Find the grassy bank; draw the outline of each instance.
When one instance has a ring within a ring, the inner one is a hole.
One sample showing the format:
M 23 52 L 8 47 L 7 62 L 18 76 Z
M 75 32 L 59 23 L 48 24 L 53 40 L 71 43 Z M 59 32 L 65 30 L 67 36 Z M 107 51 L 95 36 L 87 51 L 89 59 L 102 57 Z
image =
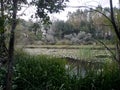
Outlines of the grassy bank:
M 67 70 L 65 66 L 67 62 L 64 60 L 59 58 L 44 56 L 32 56 L 27 54 L 23 52 L 18 52 L 20 53 L 16 53 L 15 58 L 15 65 L 14 69 L 15 73 L 14 72 L 13 86 L 13 90 L 119 90 L 120 86 L 120 74 L 118 69 L 117 64 L 109 62 L 104 63 L 103 68 L 98 70 L 95 70 L 92 68 L 85 73 L 84 77 L 82 76 L 80 71 L 78 75 L 74 74 L 71 75 L 71 69 Z M 2 73 L 4 73 L 4 70 L 0 70 L 0 76 L 1 82 L 4 78 L 2 77 Z
M 38 46 L 33 45 L 29 46 L 26 46 L 26 48 L 24 48 L 24 51 L 31 54 L 32 55 L 47 55 L 59 57 L 69 57 L 75 59 L 81 60 L 92 61 L 101 62 L 105 61 L 106 58 L 109 59 L 113 58 L 113 56 L 108 49 L 107 50 L 104 46 L 88 45 L 77 45 L 79 46 L 73 45 L 50 45 L 40 46 L 42 45 Z M 112 51 L 113 52 L 114 52 L 113 48 L 115 47 L 111 45 L 108 45 L 108 46 Z

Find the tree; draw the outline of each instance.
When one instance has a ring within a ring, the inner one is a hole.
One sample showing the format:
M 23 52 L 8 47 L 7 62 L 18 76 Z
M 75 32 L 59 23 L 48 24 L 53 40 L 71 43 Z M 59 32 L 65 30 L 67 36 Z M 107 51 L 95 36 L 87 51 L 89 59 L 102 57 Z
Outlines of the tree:
M 12 84 L 12 80 L 13 70 L 13 66 L 14 52 L 14 31 L 16 27 L 16 23 L 17 25 L 16 20 L 17 10 L 17 6 L 18 0 L 14 0 L 11 2 L 13 2 L 12 6 L 13 10 L 12 20 L 12 24 L 10 34 L 9 48 L 8 54 L 9 54 L 8 62 L 8 66 L 6 79 L 6 83 L 4 84 L 6 84 L 4 88 L 4 90 L 11 90 L 12 88 L 11 89 Z
M 68 0 L 32 0 L 32 2 L 30 2 L 31 4 L 36 6 L 37 7 L 35 15 L 35 17 L 39 18 L 38 17 L 42 19 L 40 20 L 44 23 L 48 23 L 49 25 L 50 21 L 49 23 L 50 19 L 50 16 L 49 18 L 48 13 L 57 13 L 63 10 L 64 10 L 64 9 L 66 5 L 65 1 L 66 2 L 70 1 Z
M 11 12 L 12 17 L 11 20 L 12 18 L 11 25 L 10 36 L 9 47 L 8 52 L 9 56 L 8 61 L 8 66 L 6 79 L 6 83 L 4 89 L 5 90 L 11 90 L 12 88 L 12 82 L 13 70 L 14 54 L 14 41 L 15 39 L 14 34 L 17 23 L 17 12 L 19 9 L 20 7 L 21 9 L 21 3 L 27 4 L 26 0 L 6 0 L 8 1 L 7 3 L 13 7 L 9 9 L 12 10 L 12 14 Z M 32 0 L 32 2 L 30 2 L 30 4 L 35 5 L 37 8 L 37 10 L 35 14 L 36 17 L 40 17 L 42 19 L 40 20 L 44 22 L 42 23 L 48 23 L 49 21 L 49 19 L 48 12 L 52 13 L 56 12 L 56 13 L 63 9 L 65 6 L 65 1 L 69 1 L 67 0 Z
M 72 25 L 70 23 L 60 20 L 58 20 L 54 22 L 53 23 L 51 26 L 52 31 L 54 32 L 54 36 L 58 38 L 59 39 L 63 39 L 64 37 L 64 35 L 66 35 L 74 33 L 74 29 Z
M 114 30 L 115 34 L 117 38 L 116 43 L 116 53 L 117 51 L 116 56 L 114 56 L 114 58 L 117 62 L 119 66 L 120 69 L 120 29 L 119 20 L 116 20 L 120 18 L 118 18 L 119 14 L 120 13 L 115 13 L 114 10 L 112 0 L 110 0 L 110 8 L 109 12 L 110 10 L 109 14 L 110 12 L 110 17 L 106 15 L 104 15 L 106 14 L 98 10 L 92 10 L 98 12 L 99 13 L 105 17 L 111 24 Z M 101 42 L 108 50 L 110 50 L 110 52 L 114 55 L 108 47 L 103 43 Z M 107 10 L 108 10 L 108 9 L 107 8 Z
M 109 15 L 109 16 L 103 12 L 102 11 L 102 7 L 100 7 L 97 9 L 98 8 L 94 9 L 93 9 L 87 6 L 76 6 L 74 7 L 73 5 L 73 8 L 81 8 L 82 7 L 90 9 L 89 13 L 90 12 L 95 12 L 100 13 L 98 14 L 104 16 L 105 20 L 106 18 L 108 23 L 109 20 L 110 24 L 110 28 L 111 27 L 111 25 L 114 30 L 115 34 L 117 38 L 116 42 L 117 40 L 116 44 L 118 45 L 116 47 L 117 55 L 115 56 L 108 47 L 107 48 L 105 44 L 101 42 L 106 48 L 110 50 L 110 52 L 114 55 L 114 59 L 118 62 L 120 68 L 120 24 L 119 20 L 120 22 L 119 17 L 120 16 L 119 12 L 117 14 L 114 10 L 112 0 L 110 0 L 110 11 L 109 9 L 105 9 L 108 11 Z M 119 6 L 120 4 L 120 0 L 119 1 Z M 71 15 L 71 13 L 68 14 Z M 119 9 L 118 12 L 119 11 L 120 11 Z
M 111 18 L 111 22 L 113 26 L 114 30 L 116 34 L 117 40 L 117 41 L 116 45 L 117 43 L 116 47 L 117 55 L 116 60 L 118 63 L 120 68 L 120 27 L 119 23 L 115 22 L 117 21 L 115 15 L 114 14 L 113 7 L 112 0 L 110 0 L 110 8 L 111 14 L 110 12 Z
M 37 29 L 41 29 L 41 24 L 38 22 L 34 22 L 36 23 L 33 23 L 32 28 L 31 26 L 33 33 L 34 31 L 34 33 L 36 36 L 39 30 Z

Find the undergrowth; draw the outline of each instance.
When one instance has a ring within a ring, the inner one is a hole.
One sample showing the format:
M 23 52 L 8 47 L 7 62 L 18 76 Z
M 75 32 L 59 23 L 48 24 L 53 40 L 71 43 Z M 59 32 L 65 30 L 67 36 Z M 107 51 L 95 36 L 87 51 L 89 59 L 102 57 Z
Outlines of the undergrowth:
M 15 58 L 14 71 L 13 86 L 13 90 L 119 90 L 120 86 L 120 73 L 117 64 L 113 62 L 107 62 L 104 64 L 102 69 L 100 69 L 96 70 L 92 69 L 85 73 L 84 77 L 81 76 L 81 73 L 71 75 L 70 71 L 67 71 L 66 67 L 64 66 L 68 63 L 64 60 L 59 58 L 46 56 L 35 56 L 29 55 L 23 52 L 18 52 L 16 53 L 15 54 Z M 2 86 L 4 79 L 1 73 L 4 73 L 4 70 L 1 69 L 0 72 L 0 83 Z

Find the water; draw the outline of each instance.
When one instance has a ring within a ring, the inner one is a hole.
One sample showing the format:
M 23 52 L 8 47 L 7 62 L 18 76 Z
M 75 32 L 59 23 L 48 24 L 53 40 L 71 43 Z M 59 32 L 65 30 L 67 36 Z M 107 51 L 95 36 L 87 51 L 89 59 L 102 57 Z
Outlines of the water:
M 67 49 L 63 48 L 65 49 L 61 49 L 55 48 L 56 49 L 50 48 L 26 48 L 24 49 L 25 51 L 26 52 L 32 55 L 47 55 L 63 58 L 65 58 L 67 61 L 68 62 L 65 67 L 66 67 L 67 71 L 72 75 L 81 75 L 82 77 L 86 76 L 84 75 L 91 70 L 97 71 L 101 69 L 102 69 L 103 62 L 105 57 L 97 57 L 92 59 L 92 57 L 90 57 L 90 60 L 88 56 L 88 60 L 83 59 L 87 57 L 83 57 L 81 60 L 80 56 L 81 58 L 80 53 L 80 49 Z M 100 55 L 104 52 L 99 50 L 99 52 L 98 52 L 95 50 L 93 51 L 92 49 L 92 51 L 87 54 L 92 53 L 94 53 L 94 51 L 96 55 L 96 52 L 97 52 L 98 56 L 100 53 Z
M 65 66 L 67 71 L 68 71 L 70 75 L 75 75 L 79 76 L 79 74 L 82 78 L 83 77 L 88 73 L 92 71 L 94 71 L 99 72 L 97 71 L 102 70 L 103 66 L 103 63 L 101 62 L 94 62 L 80 61 L 74 61 L 76 62 L 72 61 L 72 62 L 68 60 L 68 64 L 65 65 L 67 66 Z

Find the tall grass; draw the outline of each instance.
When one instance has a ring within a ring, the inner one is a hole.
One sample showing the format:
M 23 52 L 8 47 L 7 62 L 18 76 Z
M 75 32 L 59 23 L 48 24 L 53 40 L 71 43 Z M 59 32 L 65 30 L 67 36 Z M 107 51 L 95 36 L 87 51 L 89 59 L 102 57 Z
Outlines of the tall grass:
M 102 69 L 94 70 L 94 69 L 87 70 L 89 71 L 85 73 L 84 77 L 81 76 L 81 71 L 79 74 L 75 74 L 71 75 L 70 71 L 66 71 L 67 69 L 65 68 L 66 62 L 65 60 L 53 57 L 43 56 L 32 56 L 27 54 L 23 52 L 18 52 L 20 53 L 16 53 L 15 58 L 14 74 L 13 85 L 13 90 L 119 90 L 120 86 L 120 73 L 117 64 L 113 62 L 107 62 L 104 64 Z M 0 71 L 0 80 L 3 80 L 2 75 L 3 72 L 4 74 L 4 70 L 2 71 Z M 89 69 L 89 67 L 87 68 Z
M 85 77 L 78 77 L 78 75 L 75 75 L 71 77 L 70 75 L 68 80 L 71 80 L 68 82 L 70 82 L 68 87 L 70 88 L 65 90 L 119 90 L 120 86 L 120 73 L 116 63 L 105 63 L 103 66 L 103 68 L 99 70 L 96 70 L 92 69 L 87 72 L 86 73 L 84 76 Z
M 17 85 L 16 90 L 59 90 L 59 89 L 64 87 L 66 80 L 67 82 L 66 76 L 66 72 L 64 66 L 65 68 L 65 61 L 57 58 L 53 58 L 44 56 L 31 56 L 24 53 L 25 54 L 17 54 L 16 57 L 15 75 L 15 79 L 14 84 Z
M 111 62 L 112 58 L 111 58 L 112 56 L 111 53 L 107 50 L 106 49 L 94 49 L 95 47 L 91 47 L 86 49 L 86 48 L 81 48 L 79 49 L 79 56 L 81 60 L 87 60 L 87 61 L 91 61 L 92 62 L 92 61 L 98 61 L 98 62 L 101 61 L 101 62 L 104 61 L 104 59 L 109 59 Z M 91 60 L 93 60 L 91 61 Z
M 80 59 L 85 60 L 91 59 L 90 60 L 94 58 L 94 55 L 91 49 L 90 48 L 86 49 L 82 48 L 83 49 L 80 49 L 79 53 Z

